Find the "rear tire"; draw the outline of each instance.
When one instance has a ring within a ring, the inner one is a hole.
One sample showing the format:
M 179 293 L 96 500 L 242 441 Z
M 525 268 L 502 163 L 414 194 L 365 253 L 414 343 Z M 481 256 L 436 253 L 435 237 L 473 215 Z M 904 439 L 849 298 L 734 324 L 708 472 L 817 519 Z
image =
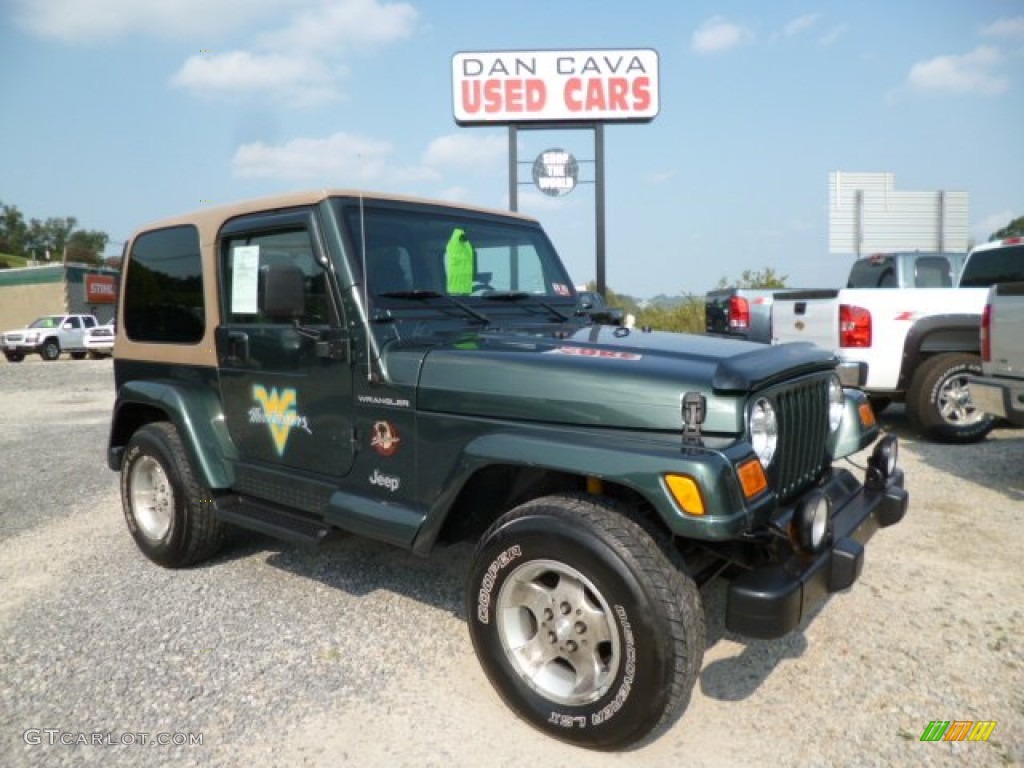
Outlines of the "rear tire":
M 936 441 L 952 443 L 970 443 L 982 440 L 995 426 L 996 418 L 981 411 L 971 403 L 967 381 L 967 375 L 980 375 L 982 371 L 980 359 L 974 355 L 959 353 L 939 354 L 925 361 L 914 373 L 906 399 L 907 415 L 912 426 L 925 436 Z
M 225 524 L 214 515 L 212 493 L 196 479 L 175 426 L 165 422 L 155 422 L 142 427 L 132 437 L 125 452 L 121 473 L 121 490 L 124 513 L 128 527 L 138 546 L 149 559 L 163 566 L 173 568 L 191 565 L 212 557 L 223 545 Z
M 73 360 L 81 360 L 85 359 L 87 353 L 84 351 L 77 351 L 69 353 Z
M 532 500 L 500 517 L 483 536 L 475 554 L 468 583 L 467 614 L 472 643 L 483 669 L 506 704 L 531 725 L 556 738 L 584 747 L 607 750 L 624 748 L 668 726 L 685 709 L 702 663 L 705 639 L 704 615 L 698 590 L 666 536 L 648 530 L 624 505 L 596 497 L 561 495 Z

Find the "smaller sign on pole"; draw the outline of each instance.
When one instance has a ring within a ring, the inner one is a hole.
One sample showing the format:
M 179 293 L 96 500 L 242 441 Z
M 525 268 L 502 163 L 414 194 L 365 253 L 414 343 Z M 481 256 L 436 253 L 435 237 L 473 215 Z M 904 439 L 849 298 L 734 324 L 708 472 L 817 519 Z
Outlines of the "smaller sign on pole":
M 533 165 L 533 177 L 534 183 L 543 194 L 553 197 L 562 197 L 573 191 L 578 183 L 579 169 L 578 163 L 572 154 L 562 149 L 547 149 L 537 157 Z

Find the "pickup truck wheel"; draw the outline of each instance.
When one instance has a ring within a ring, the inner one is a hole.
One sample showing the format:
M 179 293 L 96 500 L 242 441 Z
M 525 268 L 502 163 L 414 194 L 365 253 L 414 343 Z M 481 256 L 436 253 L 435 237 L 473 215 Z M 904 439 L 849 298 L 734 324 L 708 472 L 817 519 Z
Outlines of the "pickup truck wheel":
M 5 357 L 8 362 L 14 363 L 18 363 L 24 361 L 24 353 L 16 352 L 5 352 Z
M 869 402 L 875 414 L 881 414 L 892 402 L 891 397 L 872 395 L 868 395 Z
M 81 360 L 85 359 L 87 353 L 84 351 L 78 351 L 74 352 L 71 352 L 70 355 L 73 360 Z
M 551 736 L 584 747 L 609 750 L 623 748 L 667 726 L 685 709 L 702 663 L 705 638 L 704 615 L 698 590 L 669 541 L 633 518 L 627 507 L 606 499 L 567 495 L 539 498 L 514 509 L 496 521 L 479 542 L 472 564 L 467 593 L 467 615 L 472 642 L 483 669 L 502 698 L 520 717 Z
M 980 375 L 982 370 L 979 358 L 973 355 L 957 353 L 939 355 L 924 362 L 913 375 L 906 400 L 907 414 L 912 426 L 929 438 L 940 441 L 954 443 L 968 443 L 982 440 L 995 426 L 995 418 L 976 408 L 971 401 L 967 384 L 967 375 Z
M 132 437 L 126 449 L 121 472 L 121 493 L 124 512 L 129 530 L 142 552 L 151 560 L 166 567 L 181 567 L 197 563 L 214 555 L 222 545 L 224 537 L 224 524 L 215 517 L 212 506 L 212 493 L 201 485 L 195 477 L 176 429 L 167 422 L 157 422 L 143 426 Z
M 58 359 L 60 355 L 60 347 L 59 342 L 55 339 L 46 339 L 40 349 L 40 354 L 43 360 L 48 361 L 54 361 Z

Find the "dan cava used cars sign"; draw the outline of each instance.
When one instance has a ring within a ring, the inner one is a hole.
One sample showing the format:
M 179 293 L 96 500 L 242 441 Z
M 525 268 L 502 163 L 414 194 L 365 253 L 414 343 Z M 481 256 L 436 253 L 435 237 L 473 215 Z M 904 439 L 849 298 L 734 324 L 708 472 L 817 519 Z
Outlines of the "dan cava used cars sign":
M 658 71 L 658 54 L 652 49 L 603 49 L 599 50 L 468 52 L 454 54 L 452 62 L 454 117 L 458 124 L 573 121 L 650 121 L 659 112 Z

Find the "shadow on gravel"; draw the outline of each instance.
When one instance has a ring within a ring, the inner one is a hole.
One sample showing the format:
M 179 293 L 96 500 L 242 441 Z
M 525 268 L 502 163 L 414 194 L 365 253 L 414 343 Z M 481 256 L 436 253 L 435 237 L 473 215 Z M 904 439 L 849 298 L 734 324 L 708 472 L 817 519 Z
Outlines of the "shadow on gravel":
M 461 544 L 438 550 L 429 558 L 423 558 L 386 544 L 341 533 L 332 534 L 317 550 L 294 546 L 257 533 L 235 531 L 222 554 L 208 565 L 257 555 L 263 557 L 267 565 L 290 574 L 317 581 L 328 587 L 359 597 L 382 591 L 400 595 L 439 609 L 462 621 L 466 618 L 464 602 L 465 584 L 473 549 L 471 544 Z M 701 590 L 705 614 L 706 646 L 709 650 L 724 638 L 743 646 L 738 655 L 705 663 L 699 677 L 701 692 L 712 698 L 725 701 L 738 701 L 752 696 L 782 660 L 801 657 L 808 646 L 802 629 L 817 616 L 826 603 L 816 606 L 794 632 L 778 640 L 753 640 L 727 631 L 724 625 L 726 582 L 716 581 Z
M 912 454 L 931 467 L 949 475 L 1001 493 L 1012 501 L 1024 501 L 1024 476 L 1020 473 L 1024 462 L 1024 430 L 1003 424 L 992 431 L 986 439 L 976 443 L 959 445 L 926 441 L 910 427 L 902 405 L 888 407 L 879 417 L 881 427 L 900 436 L 900 449 Z M 908 478 L 908 488 L 913 494 L 913 478 Z
M 702 589 L 707 636 L 706 647 L 710 649 L 724 638 L 742 646 L 740 653 L 730 657 L 706 662 L 699 676 L 699 683 L 702 693 L 710 698 L 723 701 L 740 701 L 752 696 L 770 676 L 782 660 L 801 657 L 807 649 L 808 645 L 803 629 L 817 616 L 827 603 L 823 602 L 811 610 L 795 631 L 778 640 L 754 640 L 728 631 L 724 625 L 726 593 L 726 581 L 717 581 Z
M 313 580 L 355 596 L 364 596 L 381 590 L 404 596 L 447 612 L 461 620 L 465 619 L 464 600 L 465 584 L 473 549 L 471 544 L 460 544 L 448 547 L 438 547 L 428 559 L 390 545 L 339 532 L 333 533 L 316 550 L 281 542 L 271 537 L 247 531 L 234 531 L 228 545 L 215 563 L 263 554 L 267 565 L 294 575 Z

